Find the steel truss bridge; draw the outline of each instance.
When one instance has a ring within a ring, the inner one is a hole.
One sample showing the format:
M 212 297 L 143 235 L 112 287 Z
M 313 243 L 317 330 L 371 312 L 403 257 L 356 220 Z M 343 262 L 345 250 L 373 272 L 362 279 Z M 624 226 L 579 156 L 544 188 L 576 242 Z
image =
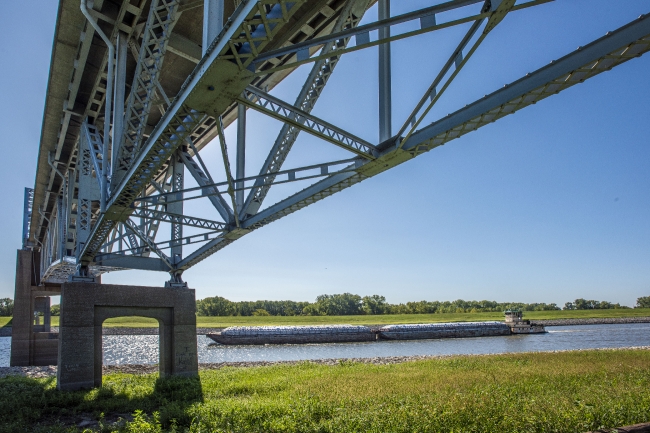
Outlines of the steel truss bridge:
M 378 21 L 359 24 L 375 0 L 83 0 L 60 0 L 35 185 L 25 191 L 23 248 L 39 251 L 40 283 L 60 283 L 70 280 L 87 281 L 104 272 L 126 269 L 164 271 L 171 275 L 169 286 L 183 286 L 181 273 L 250 232 L 477 129 L 650 51 L 650 15 L 645 15 L 494 92 L 432 123 L 427 116 L 463 68 L 471 68 L 471 57 L 502 19 L 516 19 L 517 10 L 541 7 L 550 0 L 452 0 L 396 16 L 390 14 L 390 0 L 378 0 Z M 378 142 L 368 141 L 311 113 L 342 56 L 375 47 L 379 50 Z M 391 42 L 430 32 L 441 32 L 458 25 L 467 31 L 449 51 L 445 65 L 431 77 L 430 85 L 409 113 L 399 113 L 402 127 L 392 132 L 391 79 Z M 266 143 L 267 155 L 261 167 L 246 168 L 246 115 L 250 109 L 283 123 L 276 140 Z M 348 158 L 289 168 L 284 163 L 301 134 L 308 134 L 346 151 Z M 311 69 L 294 102 L 272 95 L 274 87 L 301 65 Z M 308 180 L 313 184 L 270 205 L 264 200 L 275 185 Z M 223 165 L 217 179 L 200 156 L 207 146 L 218 147 Z M 189 216 L 183 207 L 191 200 L 204 200 L 211 208 L 207 215 Z M 227 143 L 225 130 L 232 123 L 237 139 Z M 185 176 L 191 176 L 192 187 L 185 187 Z

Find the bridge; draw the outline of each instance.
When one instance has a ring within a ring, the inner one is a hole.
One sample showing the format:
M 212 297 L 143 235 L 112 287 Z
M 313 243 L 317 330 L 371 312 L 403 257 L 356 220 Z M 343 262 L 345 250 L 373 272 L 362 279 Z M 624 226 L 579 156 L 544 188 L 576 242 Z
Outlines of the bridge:
M 23 244 L 17 259 L 15 331 L 12 364 L 59 362 L 59 385 L 66 389 L 101 384 L 101 336 L 65 337 L 116 315 L 148 313 L 161 322 L 161 372 L 167 374 L 195 373 L 196 339 L 192 326 L 194 293 L 182 279 L 183 272 L 247 234 L 303 208 L 639 56 L 650 50 L 650 15 L 646 15 L 441 118 L 431 121 L 431 112 L 462 70 L 472 68 L 472 57 L 503 19 L 515 19 L 519 10 L 542 7 L 551 0 L 470 0 L 432 1 L 428 7 L 397 15 L 390 14 L 390 0 L 60 0 L 34 187 L 25 189 Z M 311 113 L 341 58 L 366 49 L 379 49 L 377 101 L 379 140 L 365 139 Z M 433 32 L 444 32 L 458 26 L 465 32 L 455 41 L 442 68 L 431 74 L 431 83 L 408 113 L 394 113 L 391 101 L 391 42 Z M 282 123 L 279 134 L 269 141 L 262 167 L 246 167 L 247 131 L 256 126 L 245 120 L 250 109 Z M 304 166 L 286 166 L 285 162 L 299 137 L 306 134 L 343 150 L 347 157 Z M 163 289 L 101 285 L 101 274 L 127 269 L 167 272 L 171 276 Z M 33 324 L 34 310 L 48 311 L 49 296 L 62 292 L 61 335 L 52 338 L 47 325 Z M 275 95 L 274 88 L 302 65 L 310 70 L 294 101 L 286 101 Z M 271 204 L 265 200 L 275 185 L 309 181 L 310 185 Z M 207 148 L 218 148 L 223 167 L 210 171 L 200 155 Z M 84 368 L 73 368 L 73 347 L 83 347 L 94 361 Z M 209 203 L 209 212 L 194 216 L 187 212 L 194 200 Z M 365 13 L 377 3 L 378 19 L 361 25 Z M 228 127 L 236 129 L 235 140 L 226 140 Z M 393 115 L 402 122 L 400 128 L 392 131 Z M 190 341 L 179 353 L 175 340 Z M 43 341 L 43 356 L 35 349 Z M 90 374 L 89 379 L 74 379 L 79 375 Z

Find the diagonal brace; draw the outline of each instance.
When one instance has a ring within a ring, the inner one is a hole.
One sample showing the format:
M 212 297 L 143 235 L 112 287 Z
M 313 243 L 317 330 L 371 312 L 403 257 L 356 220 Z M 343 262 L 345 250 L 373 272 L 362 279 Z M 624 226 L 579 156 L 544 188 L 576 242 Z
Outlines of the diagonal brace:
M 165 264 L 171 269 L 173 268 L 170 259 L 159 249 L 157 245 L 148 238 L 134 222 L 128 219 L 123 223 L 127 230 L 131 231 L 138 237 L 143 241 L 143 244 L 160 257 Z
M 218 189 L 212 186 L 214 183 L 209 173 L 201 167 L 187 151 L 181 151 L 181 159 L 199 186 L 203 187 L 207 190 L 206 194 L 225 222 L 230 222 L 234 220 L 234 214 L 228 203 L 223 198 L 219 192 Z
M 252 86 L 248 86 L 238 100 L 241 103 L 260 112 L 283 122 L 291 124 L 297 128 L 370 160 L 376 159 L 377 151 L 376 147 L 370 143 L 306 112 L 288 103 L 270 95 Z
M 223 223 L 206 219 L 194 217 L 151 209 L 141 208 L 136 208 L 131 216 L 145 219 L 177 224 L 218 231 L 222 231 L 226 229 L 227 225 Z

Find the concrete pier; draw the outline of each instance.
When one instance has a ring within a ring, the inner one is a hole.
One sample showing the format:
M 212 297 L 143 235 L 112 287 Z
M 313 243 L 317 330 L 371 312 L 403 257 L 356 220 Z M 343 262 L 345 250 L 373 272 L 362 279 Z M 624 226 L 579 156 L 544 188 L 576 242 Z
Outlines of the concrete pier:
M 74 390 L 102 386 L 102 323 L 109 318 L 125 316 L 138 316 L 154 318 L 159 322 L 160 349 L 159 370 L 161 377 L 172 375 L 195 376 L 198 372 L 195 302 L 195 293 L 193 289 L 112 285 L 85 283 L 63 283 L 61 294 L 61 318 L 59 332 L 57 387 L 61 390 Z
M 38 254 L 25 250 L 18 250 L 17 257 L 14 303 L 14 309 L 12 321 L 12 336 L 10 362 L 10 366 L 32 366 L 55 365 L 57 361 L 58 342 L 56 333 L 50 332 L 50 297 L 60 295 L 60 287 L 55 285 L 39 286 L 38 278 L 40 273 L 37 263 Z M 39 316 L 40 312 L 44 316 Z

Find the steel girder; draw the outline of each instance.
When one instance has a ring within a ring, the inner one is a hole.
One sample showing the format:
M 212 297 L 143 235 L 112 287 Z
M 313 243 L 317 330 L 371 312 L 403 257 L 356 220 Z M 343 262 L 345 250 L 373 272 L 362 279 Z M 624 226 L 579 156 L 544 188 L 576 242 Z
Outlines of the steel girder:
M 24 249 L 30 246 L 29 235 L 30 230 L 31 218 L 33 210 L 34 190 L 31 188 L 25 188 L 24 195 L 23 219 L 22 240 L 22 245 Z
M 279 172 L 295 142 L 301 129 L 293 124 L 284 124 L 260 171 L 260 175 L 269 175 L 257 179 L 254 186 L 248 195 L 241 209 L 240 218 L 245 218 L 256 213 L 260 208 L 275 178 L 275 173 Z M 341 56 L 334 55 L 325 59 L 320 60 L 315 63 L 294 104 L 298 108 L 307 113 L 311 112 L 335 69 Z M 357 26 L 366 10 L 361 1 L 350 1 L 341 12 L 332 30 L 334 32 L 351 29 Z M 349 38 L 334 39 L 326 43 L 321 50 L 321 54 L 336 53 L 347 46 Z
M 395 166 L 510 114 L 599 74 L 650 51 L 650 15 L 644 15 L 633 22 L 607 35 L 540 69 L 462 109 L 416 132 L 398 149 L 400 137 L 395 137 L 382 145 L 383 154 L 374 161 L 358 161 L 362 165 L 353 173 L 335 174 L 272 206 L 245 221 L 243 227 L 250 230 L 258 228 Z
M 178 0 L 153 0 L 143 34 L 143 41 L 140 48 L 134 80 L 128 100 L 123 135 L 114 144 L 117 148 L 117 163 L 113 175 L 117 184 L 123 175 L 130 167 L 135 156 L 139 150 L 154 96 L 159 86 L 159 78 L 167 46 L 177 15 Z
M 81 124 L 77 165 L 65 169 L 56 208 L 41 217 L 49 223 L 40 253 L 48 267 L 44 274 L 51 281 L 60 280 L 74 263 L 88 268 L 90 274 L 126 268 L 166 271 L 179 278 L 181 273 L 249 232 L 505 116 L 650 50 L 650 19 L 645 16 L 487 96 L 427 126 L 420 127 L 426 115 L 493 27 L 512 11 L 540 4 L 549 0 L 535 0 L 516 5 L 514 0 L 495 2 L 457 0 L 362 26 L 357 26 L 368 5 L 365 0 L 339 2 L 334 9 L 327 0 L 316 1 L 253 0 L 243 1 L 175 96 L 168 96 L 157 79 L 178 9 L 177 0 L 157 0 L 149 13 L 127 110 L 123 143 L 111 187 L 105 213 L 97 205 L 103 168 L 104 139 L 91 123 Z M 376 145 L 310 114 L 342 54 L 462 23 L 473 24 L 396 135 Z M 237 177 L 232 175 L 222 119 L 237 111 L 242 119 L 245 113 L 237 104 L 252 108 L 284 123 L 258 175 L 245 177 L 243 165 L 245 127 L 240 128 L 237 150 Z M 354 153 L 354 158 L 282 170 L 282 166 L 301 130 Z M 308 62 L 316 62 L 294 104 L 290 104 L 270 94 L 263 82 L 286 70 Z M 218 136 L 226 181 L 215 182 L 198 152 L 205 136 Z M 314 178 L 323 179 L 262 210 L 261 205 L 272 185 Z M 209 198 L 223 221 L 184 215 L 182 202 L 199 198 Z M 462 18 L 438 24 L 437 13 L 482 2 L 480 10 Z M 144 131 L 147 115 L 158 99 L 164 102 L 161 119 L 152 131 Z M 386 28 L 419 19 L 419 29 L 400 32 L 381 31 L 378 39 L 371 41 L 369 32 Z M 316 9 L 325 22 L 321 34 L 314 33 L 308 8 Z M 161 223 L 171 227 L 171 239 L 161 241 L 156 239 Z M 185 167 L 199 186 L 185 189 L 182 178 Z M 203 244 L 183 258 L 182 245 Z M 76 242 L 76 261 L 66 254 Z M 201 233 L 185 233 L 183 227 L 198 229 Z M 348 46 L 353 35 L 357 45 Z M 251 191 L 243 202 L 244 190 Z
M 309 114 L 289 104 L 250 86 L 243 91 L 243 97 L 238 99 L 239 102 L 263 113 L 322 139 L 330 142 L 346 150 L 371 160 L 375 158 L 376 150 L 375 146 L 366 141 L 323 120 Z
M 273 38 L 299 8 L 305 0 L 293 1 L 278 0 L 274 1 L 263 0 L 258 2 L 251 1 L 241 4 L 231 22 L 214 42 L 192 74 L 147 141 L 120 183 L 114 187 L 105 213 L 99 215 L 89 240 L 78 258 L 82 265 L 90 263 L 100 251 L 110 232 L 118 221 L 126 221 L 132 212 L 131 205 L 147 187 L 173 153 L 185 142 L 191 134 L 202 122 L 206 115 L 188 105 L 213 110 L 212 106 L 206 108 L 204 99 L 205 89 L 198 83 L 218 79 L 214 74 L 225 68 L 231 74 L 238 74 L 251 80 L 253 76 L 248 69 L 255 57 Z M 233 60 L 236 66 L 229 66 L 233 62 L 217 62 L 218 57 L 221 60 Z M 215 87 L 209 84 L 208 91 L 214 91 Z

